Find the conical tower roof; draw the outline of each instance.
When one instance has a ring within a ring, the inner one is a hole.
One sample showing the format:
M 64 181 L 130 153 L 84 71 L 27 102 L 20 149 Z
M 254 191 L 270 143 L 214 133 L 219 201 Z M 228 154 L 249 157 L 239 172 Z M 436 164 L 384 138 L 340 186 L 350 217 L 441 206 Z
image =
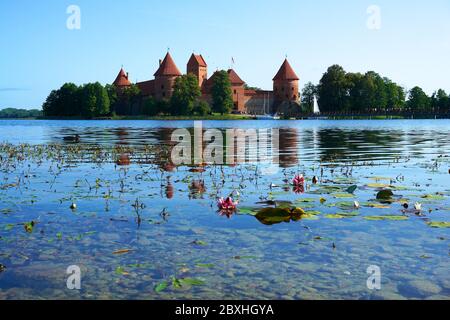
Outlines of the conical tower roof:
M 277 80 L 299 80 L 299 78 L 298 77 L 289 63 L 287 59 L 285 59 L 282 65 L 277 73 L 273 79 L 274 81 Z
M 155 73 L 154 76 L 181 76 L 182 74 L 178 68 L 177 67 L 169 52 L 168 52 L 165 57 L 163 61 L 161 63 L 158 69 Z
M 130 86 L 131 84 L 132 83 L 128 80 L 128 76 L 123 69 L 124 68 L 121 68 L 114 82 L 112 83 L 117 87 L 126 86 Z

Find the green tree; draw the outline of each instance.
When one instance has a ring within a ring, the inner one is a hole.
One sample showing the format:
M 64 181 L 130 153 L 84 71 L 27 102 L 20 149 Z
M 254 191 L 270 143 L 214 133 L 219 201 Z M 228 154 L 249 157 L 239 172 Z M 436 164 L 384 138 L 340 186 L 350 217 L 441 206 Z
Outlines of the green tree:
M 313 83 L 309 82 L 307 83 L 306 83 L 302 91 L 301 98 L 301 107 L 303 112 L 312 112 L 313 110 L 313 106 L 314 96 L 318 97 L 318 87 L 313 84 Z
M 117 95 L 118 90 L 116 86 L 110 84 L 106 84 L 105 87 L 106 91 L 107 91 L 110 102 L 110 111 L 113 112 L 117 112 L 118 98 L 118 93 Z
M 384 110 L 386 109 L 387 105 L 387 95 L 385 85 L 385 83 L 382 77 L 377 73 L 373 71 L 370 71 L 366 73 L 366 77 L 370 78 L 372 81 L 374 86 L 371 95 L 373 98 L 371 105 L 371 107 L 377 111 Z
M 387 109 L 390 110 L 400 110 L 404 108 L 405 104 L 405 92 L 403 88 L 390 80 L 391 79 L 385 78 L 384 78 L 386 94 L 387 104 Z
M 110 102 L 107 90 L 99 83 L 97 82 L 95 83 L 90 83 L 83 86 L 81 90 L 81 107 L 82 105 L 81 115 L 88 118 L 107 115 L 110 111 Z
M 139 112 L 139 105 L 141 101 L 141 94 L 140 90 L 138 86 L 134 84 L 131 85 L 123 89 L 120 95 L 119 102 L 119 104 L 122 104 L 122 113 L 126 115 L 137 115 Z
M 193 110 L 194 114 L 201 116 L 204 116 L 210 113 L 211 113 L 211 109 L 208 103 L 202 100 L 199 100 L 195 105 Z
M 367 103 L 365 95 L 367 85 L 367 80 L 363 74 L 359 73 L 347 73 L 346 76 L 347 80 L 347 84 L 349 95 L 349 110 L 356 112 L 361 112 L 367 110 Z
M 28 109 L 5 108 L 5 109 L 0 110 L 0 118 L 13 118 L 17 119 L 24 118 L 36 118 L 42 116 L 42 110 L 32 109 L 28 110 Z
M 442 89 L 437 90 L 439 91 L 434 92 L 431 98 L 431 108 L 436 112 L 444 111 L 449 110 L 450 104 L 450 99 L 446 92 Z
M 65 83 L 58 91 L 59 100 L 58 103 L 60 111 L 58 115 L 65 116 L 74 116 L 80 114 L 80 102 L 79 87 L 72 83 Z
M 407 104 L 407 106 L 411 111 L 416 112 L 426 112 L 430 111 L 431 107 L 431 100 L 427 95 L 420 87 L 417 86 L 410 90 L 408 99 Z
M 43 112 L 45 116 L 58 116 L 59 111 L 58 108 L 59 98 L 59 94 L 58 90 L 52 90 L 46 99 L 42 106 Z
M 232 93 L 232 86 L 227 72 L 223 70 L 216 72 L 213 79 L 213 83 L 211 91 L 212 97 L 212 111 L 223 114 L 230 113 L 234 106 L 233 102 Z
M 349 106 L 348 101 L 348 83 L 345 70 L 341 66 L 337 65 L 332 65 L 334 66 L 329 67 L 322 77 L 320 81 L 318 89 L 319 95 L 319 103 L 323 112 L 329 112 L 346 111 Z
M 171 103 L 171 113 L 174 115 L 187 115 L 192 114 L 195 104 L 201 95 L 201 91 L 198 82 L 197 78 L 191 74 L 187 74 L 177 78 L 174 85 L 173 92 L 170 103 Z

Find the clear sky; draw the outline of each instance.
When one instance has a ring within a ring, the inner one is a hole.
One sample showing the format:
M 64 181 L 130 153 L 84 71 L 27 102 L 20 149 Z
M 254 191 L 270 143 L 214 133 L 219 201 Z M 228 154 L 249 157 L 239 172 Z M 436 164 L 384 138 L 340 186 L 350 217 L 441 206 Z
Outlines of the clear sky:
M 408 88 L 419 85 L 429 94 L 440 87 L 450 92 L 450 0 L 417 1 L 413 0 L 321 0 L 311 1 L 289 0 L 230 0 L 224 1 L 208 0 L 130 0 L 126 1 L 98 0 L 0 0 L 0 109 L 6 107 L 40 108 L 49 92 L 67 82 L 79 84 L 98 81 L 104 84 L 113 82 L 122 64 L 134 82 L 152 79 L 160 58 L 164 56 L 168 47 L 180 70 L 185 71 L 187 60 L 193 51 L 203 54 L 209 66 L 209 74 L 216 70 L 230 67 L 232 56 L 235 61 L 234 68 L 249 85 L 271 89 L 272 79 L 286 55 L 299 76 L 301 88 L 308 80 L 317 83 L 327 67 L 333 64 L 341 64 L 347 71 L 360 72 L 374 70 Z M 66 12 L 68 5 L 78 5 L 81 11 L 81 29 L 69 30 L 65 24 L 69 16 Z M 375 15 L 366 12 L 370 5 L 377 5 L 380 9 L 380 29 L 369 29 L 366 22 Z

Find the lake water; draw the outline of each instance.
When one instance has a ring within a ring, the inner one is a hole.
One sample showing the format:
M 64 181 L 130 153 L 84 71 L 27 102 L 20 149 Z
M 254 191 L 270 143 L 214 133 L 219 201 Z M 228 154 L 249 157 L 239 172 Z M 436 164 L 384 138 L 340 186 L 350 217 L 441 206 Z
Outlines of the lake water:
M 254 162 L 229 165 L 174 166 L 169 163 L 172 148 L 171 135 L 178 128 L 193 128 L 193 121 L 22 121 L 0 120 L 0 299 L 379 299 L 450 299 L 450 120 L 332 121 L 203 121 L 203 129 L 278 129 L 280 140 L 276 154 L 279 162 L 271 166 Z M 261 216 L 261 211 L 274 208 L 302 208 L 305 213 L 300 219 Z M 217 210 L 217 198 L 231 195 L 239 202 L 237 212 L 226 214 Z M 69 266 L 79 266 L 81 273 L 81 290 L 69 290 L 67 284 Z M 290 182 L 299 172 L 305 176 L 304 188 L 294 188 Z M 393 196 L 377 201 L 377 193 L 384 189 L 392 190 Z M 64 141 L 63 136 L 80 135 L 79 143 Z M 378 273 L 372 270 L 380 272 L 381 289 L 377 287 Z M 421 203 L 421 211 L 414 208 L 415 202 Z M 311 182 L 315 175 L 319 180 L 316 185 Z

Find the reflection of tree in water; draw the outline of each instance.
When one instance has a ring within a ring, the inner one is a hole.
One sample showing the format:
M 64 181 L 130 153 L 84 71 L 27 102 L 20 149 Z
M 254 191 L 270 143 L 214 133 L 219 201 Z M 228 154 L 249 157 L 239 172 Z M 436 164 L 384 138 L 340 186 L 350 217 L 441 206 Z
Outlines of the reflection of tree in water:
M 404 133 L 401 131 L 392 131 L 388 132 L 381 130 L 353 130 L 351 131 L 339 129 L 324 129 L 317 132 L 318 136 L 317 147 L 320 153 L 321 162 L 338 161 L 367 161 L 391 158 L 401 155 L 400 149 Z

